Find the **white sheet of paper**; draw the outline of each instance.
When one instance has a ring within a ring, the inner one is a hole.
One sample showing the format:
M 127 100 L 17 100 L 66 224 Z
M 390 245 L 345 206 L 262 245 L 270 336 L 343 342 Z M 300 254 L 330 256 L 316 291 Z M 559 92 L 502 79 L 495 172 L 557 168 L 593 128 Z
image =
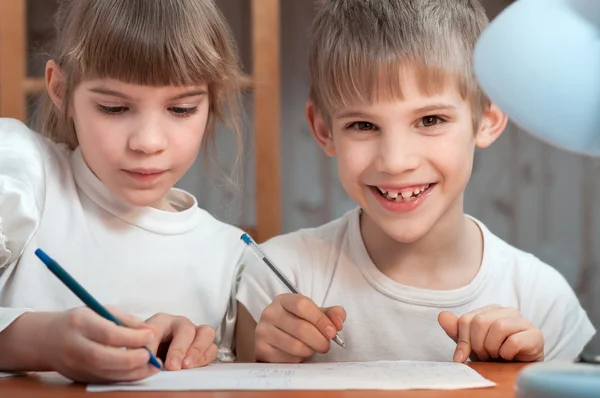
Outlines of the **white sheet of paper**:
M 489 387 L 496 385 L 464 364 L 454 363 L 394 361 L 370 362 L 318 363 L 290 364 L 240 363 L 217 363 L 201 368 L 171 372 L 165 371 L 139 382 L 107 385 L 88 385 L 87 390 L 91 392 L 118 391 L 216 390 L 396 390 L 419 389 L 459 389 Z

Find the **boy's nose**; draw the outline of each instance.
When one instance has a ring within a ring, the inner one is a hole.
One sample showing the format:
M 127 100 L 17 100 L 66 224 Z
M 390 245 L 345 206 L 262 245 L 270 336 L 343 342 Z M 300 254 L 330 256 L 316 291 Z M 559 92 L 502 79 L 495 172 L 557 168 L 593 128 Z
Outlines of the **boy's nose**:
M 379 152 L 377 158 L 377 166 L 379 172 L 391 174 L 399 174 L 408 171 L 414 170 L 418 168 L 420 164 L 420 157 L 413 143 L 410 142 L 410 138 L 402 138 L 400 134 L 395 134 L 395 137 L 385 137 L 380 141 Z

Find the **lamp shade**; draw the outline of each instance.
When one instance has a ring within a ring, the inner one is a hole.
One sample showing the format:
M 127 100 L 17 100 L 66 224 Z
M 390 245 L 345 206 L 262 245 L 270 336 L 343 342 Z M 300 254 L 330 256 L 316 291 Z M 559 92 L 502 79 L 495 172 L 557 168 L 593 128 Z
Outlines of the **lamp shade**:
M 570 151 L 596 156 L 600 156 L 600 0 L 517 0 L 496 17 L 484 31 L 475 47 L 474 56 L 474 67 L 476 76 L 482 88 L 492 101 L 504 111 L 515 124 L 542 140 Z

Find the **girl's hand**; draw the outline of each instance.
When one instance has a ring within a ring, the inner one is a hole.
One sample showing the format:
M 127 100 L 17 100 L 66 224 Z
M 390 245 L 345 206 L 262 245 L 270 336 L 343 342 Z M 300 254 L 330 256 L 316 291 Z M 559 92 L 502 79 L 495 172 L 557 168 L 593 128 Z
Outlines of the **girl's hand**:
M 165 358 L 165 370 L 174 370 L 189 369 L 204 366 L 215 360 L 218 353 L 217 347 L 214 343 L 215 337 L 215 331 L 212 327 L 204 325 L 200 326 L 194 325 L 188 318 L 181 316 L 177 316 L 160 313 L 153 316 L 146 321 L 146 324 L 152 328 L 155 334 L 154 343 L 148 347 L 160 357 Z
M 92 383 L 131 381 L 143 379 L 157 373 L 158 369 L 149 364 L 149 354 L 143 347 L 152 343 L 154 339 L 152 331 L 139 319 L 111 308 L 110 312 L 127 327 L 119 326 L 103 318 L 85 306 L 59 313 L 23 314 L 23 321 L 27 321 L 26 317 L 31 316 L 45 317 L 45 322 L 37 324 L 45 326 L 45 330 L 36 330 L 37 336 L 44 341 L 38 354 L 46 357 L 50 368 L 77 382 Z
M 542 332 L 536 328 L 514 308 L 504 307 L 497 305 L 491 305 L 472 311 L 459 317 L 449 312 L 443 312 L 439 314 L 438 321 L 448 336 L 458 344 L 453 358 L 454 362 L 463 362 L 470 358 L 476 361 L 501 360 L 531 362 L 544 360 L 544 342 Z

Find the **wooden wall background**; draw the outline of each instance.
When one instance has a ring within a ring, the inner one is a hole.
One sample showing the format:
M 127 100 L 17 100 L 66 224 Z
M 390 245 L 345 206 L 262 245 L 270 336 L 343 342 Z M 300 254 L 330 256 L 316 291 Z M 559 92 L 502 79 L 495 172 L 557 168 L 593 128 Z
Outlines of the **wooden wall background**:
M 493 232 L 517 247 L 531 252 L 560 271 L 574 288 L 596 327 L 600 329 L 600 177 L 600 161 L 582 157 L 558 150 L 535 140 L 510 123 L 504 134 L 490 149 L 477 152 L 473 174 L 466 193 L 466 211 L 484 222 Z M 354 206 L 339 184 L 335 163 L 323 155 L 311 137 L 304 116 L 304 104 L 307 95 L 308 81 L 306 36 L 314 12 L 312 0 L 282 0 L 281 5 L 281 99 L 282 103 L 281 126 L 282 192 L 283 230 L 287 232 L 300 228 L 316 226 L 341 215 Z M 179 185 L 196 195 L 202 205 L 218 217 L 237 224 L 252 225 L 254 220 L 254 198 L 252 141 L 245 142 L 247 156 L 243 161 L 244 174 L 237 187 L 219 180 L 217 171 L 207 172 L 200 160 Z M 30 75 L 39 74 L 43 67 L 36 54 L 51 32 L 51 22 L 48 16 L 54 6 L 54 0 L 29 0 Z M 248 22 L 249 2 L 244 0 L 217 0 L 235 33 L 244 65 L 249 69 L 251 47 Z M 217 162 L 221 170 L 228 171 L 232 162 L 231 137 L 223 130 L 218 137 L 219 154 Z M 490 17 L 494 17 L 511 0 L 483 0 Z M 596 352 L 600 352 L 600 336 L 596 336 L 591 345 Z M 245 99 L 246 113 L 251 116 L 251 101 Z M 245 125 L 252 126 L 248 116 Z

